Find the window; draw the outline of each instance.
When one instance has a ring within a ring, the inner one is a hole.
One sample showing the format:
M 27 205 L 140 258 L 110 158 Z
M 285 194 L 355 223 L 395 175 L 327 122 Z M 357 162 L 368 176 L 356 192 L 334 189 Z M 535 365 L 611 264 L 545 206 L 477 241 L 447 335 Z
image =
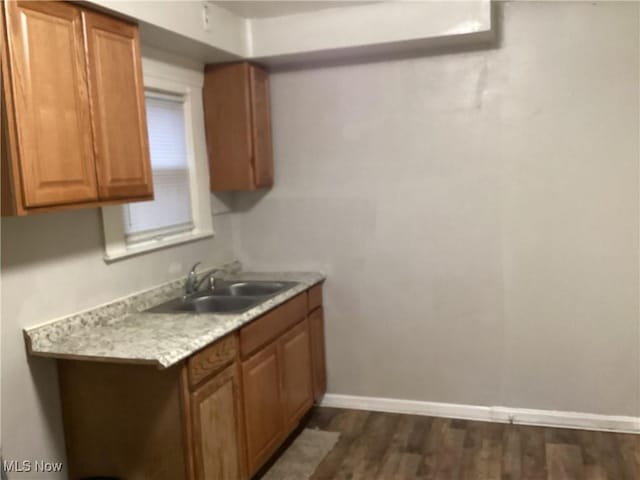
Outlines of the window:
M 183 105 L 183 98 L 149 91 L 145 93 L 149 142 L 154 190 L 154 201 L 132 203 L 124 206 L 124 229 L 127 243 L 132 244 L 151 239 L 191 231 L 194 227 L 191 206 L 189 172 L 186 154 L 186 144 Z
M 145 94 L 148 134 L 154 190 L 154 200 L 111 207 L 103 207 L 103 219 L 105 236 L 106 260 L 113 260 L 164 247 L 198 239 L 213 235 L 209 202 L 208 182 L 200 180 L 207 177 L 203 115 L 201 102 L 191 100 L 196 90 L 200 96 L 202 84 L 188 85 L 179 83 L 180 79 L 168 81 L 165 74 L 161 79 L 147 74 L 147 65 L 145 64 Z M 193 81 L 194 72 L 190 72 L 189 80 Z M 168 70 L 175 76 L 176 68 Z

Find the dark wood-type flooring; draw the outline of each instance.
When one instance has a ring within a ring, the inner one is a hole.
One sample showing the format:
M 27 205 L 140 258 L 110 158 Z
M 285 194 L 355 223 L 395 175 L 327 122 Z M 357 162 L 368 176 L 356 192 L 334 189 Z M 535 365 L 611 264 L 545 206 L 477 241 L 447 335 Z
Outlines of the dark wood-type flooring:
M 431 480 L 640 480 L 640 435 L 634 435 L 524 426 L 396 414 L 326 408 L 315 408 L 305 422 L 304 427 L 341 432 L 341 438 L 315 471 L 312 480 L 340 479 Z

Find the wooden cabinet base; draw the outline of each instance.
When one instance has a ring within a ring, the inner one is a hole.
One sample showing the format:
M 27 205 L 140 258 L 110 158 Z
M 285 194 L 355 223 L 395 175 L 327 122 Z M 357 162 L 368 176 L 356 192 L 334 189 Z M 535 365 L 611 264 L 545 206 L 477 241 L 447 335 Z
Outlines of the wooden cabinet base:
M 327 383 L 326 374 L 324 323 L 324 313 L 322 307 L 316 309 L 309 314 L 309 325 L 312 360 L 312 374 L 313 384 L 314 402 L 318 404 L 326 392 Z
M 165 370 L 157 370 L 154 366 L 58 360 L 60 387 L 70 480 L 99 476 L 136 480 L 245 480 L 256 473 L 282 444 L 309 410 L 319 392 L 324 392 L 324 348 L 321 307 L 309 313 L 308 292 L 304 292 L 247 325 L 197 352 L 180 364 Z M 312 305 L 317 305 L 321 297 L 316 289 Z
M 124 365 L 73 361 L 58 361 L 59 374 L 69 473 L 70 480 L 94 476 L 112 476 L 129 480 L 163 480 L 187 478 L 187 468 L 188 460 L 185 448 L 181 402 L 180 366 L 161 371 L 149 366 Z
M 239 366 L 234 362 L 192 391 L 189 390 L 186 366 L 182 365 L 165 370 L 158 370 L 154 367 L 73 361 L 58 361 L 68 463 L 69 479 L 74 480 L 97 476 L 114 477 L 129 480 L 177 480 L 246 479 L 246 462 L 242 399 Z
M 311 349 L 308 322 L 304 317 L 293 327 L 243 361 L 242 365 L 247 443 L 247 456 L 250 476 L 255 474 L 295 428 L 300 420 L 313 404 Z M 261 322 L 270 322 L 270 317 L 265 316 L 248 327 L 262 329 Z

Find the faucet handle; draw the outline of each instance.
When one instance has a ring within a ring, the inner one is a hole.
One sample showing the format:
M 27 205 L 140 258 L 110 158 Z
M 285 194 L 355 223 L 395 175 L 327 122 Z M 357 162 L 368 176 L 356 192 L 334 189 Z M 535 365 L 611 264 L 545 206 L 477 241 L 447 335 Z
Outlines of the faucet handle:
M 197 275 L 196 270 L 198 266 L 202 263 L 197 261 L 192 267 L 187 277 L 185 284 L 185 293 L 188 294 L 193 293 L 197 288 Z

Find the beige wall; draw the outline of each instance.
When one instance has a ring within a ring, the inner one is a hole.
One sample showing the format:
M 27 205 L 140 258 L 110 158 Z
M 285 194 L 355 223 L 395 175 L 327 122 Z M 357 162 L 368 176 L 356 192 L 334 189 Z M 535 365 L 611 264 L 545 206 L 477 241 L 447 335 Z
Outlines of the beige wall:
M 89 210 L 2 220 L 2 435 L 5 457 L 56 460 L 64 457 L 54 362 L 27 357 L 20 329 L 126 295 L 184 274 L 194 260 L 216 264 L 232 258 L 231 245 L 250 267 L 266 269 L 323 269 L 329 274 L 326 302 L 330 388 L 332 392 L 471 404 L 500 405 L 640 416 L 640 336 L 638 321 L 638 84 L 638 4 L 514 3 L 505 5 L 501 47 L 490 50 L 277 74 L 272 77 L 277 185 L 269 194 L 238 195 L 238 213 L 214 218 L 217 237 L 107 265 L 102 261 L 103 243 L 99 210 Z
M 236 251 L 242 261 L 253 268 L 318 268 L 326 271 L 329 390 L 335 393 L 484 405 L 492 405 L 640 416 L 640 344 L 638 300 L 639 17 L 637 3 L 515 3 L 500 6 L 501 43 L 496 49 L 375 63 L 279 73 L 272 76 L 273 123 L 275 138 L 276 187 L 263 197 L 241 195 L 233 221 Z

